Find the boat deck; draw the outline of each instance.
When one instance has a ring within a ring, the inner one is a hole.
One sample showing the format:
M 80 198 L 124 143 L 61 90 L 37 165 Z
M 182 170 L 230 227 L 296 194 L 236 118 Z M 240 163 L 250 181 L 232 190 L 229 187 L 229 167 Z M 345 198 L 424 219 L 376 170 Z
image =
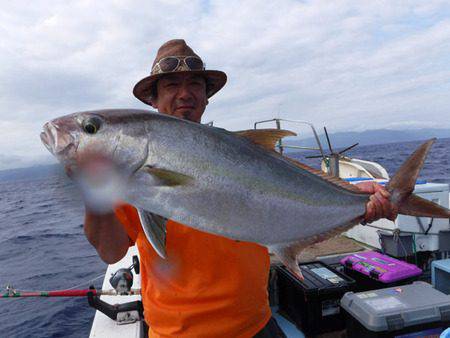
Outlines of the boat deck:
M 137 322 L 129 324 L 119 325 L 114 321 L 99 311 L 96 311 L 89 338 L 121 338 L 125 337 L 130 338 L 143 338 L 144 334 L 142 326 L 142 322 Z M 123 259 L 116 263 L 108 266 L 102 286 L 102 290 L 114 290 L 109 282 L 110 276 L 115 272 L 121 268 L 128 268 L 132 263 L 132 258 L 134 255 L 138 255 L 137 247 L 134 246 L 129 248 L 127 254 Z M 141 300 L 141 295 L 119 296 L 102 295 L 100 299 L 110 304 L 118 304 Z M 136 275 L 133 271 L 134 276 L 133 285 L 133 289 L 140 289 L 141 285 L 140 280 L 140 275 Z

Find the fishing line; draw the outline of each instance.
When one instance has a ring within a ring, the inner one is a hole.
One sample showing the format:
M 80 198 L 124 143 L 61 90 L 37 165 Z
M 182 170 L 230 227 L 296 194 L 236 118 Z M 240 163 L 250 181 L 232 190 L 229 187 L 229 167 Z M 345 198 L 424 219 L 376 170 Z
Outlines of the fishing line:
M 396 229 L 386 228 L 370 224 L 363 225 L 366 226 L 374 228 L 391 232 L 394 232 L 398 230 L 399 229 Z M 400 230 L 401 233 L 412 234 L 423 235 L 426 233 L 410 231 Z M 426 235 L 434 235 L 438 236 L 440 234 L 438 233 L 429 233 Z
M 105 277 L 105 273 L 102 274 L 89 280 L 76 285 L 70 288 L 69 288 L 65 290 L 71 290 L 77 288 L 81 286 L 89 283 L 99 279 L 103 277 Z

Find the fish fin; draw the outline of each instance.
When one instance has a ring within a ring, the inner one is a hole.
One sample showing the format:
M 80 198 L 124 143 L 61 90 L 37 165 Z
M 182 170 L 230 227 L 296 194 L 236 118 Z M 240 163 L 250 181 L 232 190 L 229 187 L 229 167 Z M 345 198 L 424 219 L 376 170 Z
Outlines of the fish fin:
M 450 218 L 450 210 L 447 209 L 435 203 L 411 194 L 414 190 L 417 178 L 422 168 L 428 153 L 436 139 L 435 138 L 427 141 L 417 148 L 409 158 L 405 161 L 386 186 L 386 188 L 391 194 L 391 202 L 397 205 L 400 213 L 414 216 L 423 217 Z
M 147 239 L 161 258 L 166 258 L 166 225 L 167 219 L 163 217 L 139 208 L 137 208 L 138 213 L 141 224 Z
M 399 207 L 399 213 L 406 215 L 426 217 L 443 218 L 450 218 L 450 210 L 435 203 L 425 199 L 413 194 L 409 195 Z
M 155 178 L 163 184 L 161 185 L 171 186 L 184 185 L 189 183 L 193 178 L 189 176 L 173 171 L 165 169 L 153 167 L 148 165 L 144 166 L 142 170 L 153 176 Z
M 386 188 L 392 195 L 393 201 L 401 203 L 404 200 L 413 192 L 417 178 L 423 166 L 426 157 L 432 145 L 436 139 L 430 139 L 415 150 L 401 166 L 390 180 L 386 186 Z
M 274 150 L 277 142 L 284 137 L 291 136 L 296 136 L 297 134 L 293 132 L 288 130 L 276 129 L 249 129 L 251 130 L 236 131 L 235 134 L 242 136 L 263 147 L 269 150 Z
M 359 216 L 345 224 L 328 231 L 309 237 L 303 239 L 295 242 L 271 245 L 269 247 L 270 252 L 276 255 L 279 259 L 286 267 L 287 269 L 301 280 L 304 280 L 299 264 L 299 259 L 300 255 L 305 249 L 313 246 L 318 243 L 325 241 L 340 235 L 362 221 L 364 216 Z
M 301 271 L 298 260 L 298 256 L 301 250 L 297 242 L 292 244 L 279 244 L 270 246 L 270 251 L 277 256 L 285 267 L 298 278 L 302 281 L 305 279 Z

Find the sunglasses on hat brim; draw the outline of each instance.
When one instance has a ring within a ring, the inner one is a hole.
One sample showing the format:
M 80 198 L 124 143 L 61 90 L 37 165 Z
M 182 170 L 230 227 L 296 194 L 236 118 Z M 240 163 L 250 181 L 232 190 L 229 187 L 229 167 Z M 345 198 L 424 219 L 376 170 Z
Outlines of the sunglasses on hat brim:
M 162 73 L 186 70 L 195 71 L 201 70 L 205 70 L 205 66 L 203 62 L 199 57 L 193 56 L 180 57 L 178 56 L 170 56 L 162 59 L 158 61 L 155 65 L 152 70 L 152 74 L 158 74 Z

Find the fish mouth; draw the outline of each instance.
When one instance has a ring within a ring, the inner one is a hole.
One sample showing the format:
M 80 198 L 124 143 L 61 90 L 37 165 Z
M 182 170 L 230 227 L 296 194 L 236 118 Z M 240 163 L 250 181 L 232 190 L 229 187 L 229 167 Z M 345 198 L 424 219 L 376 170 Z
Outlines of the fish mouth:
M 43 130 L 40 135 L 41 140 L 44 145 L 54 156 L 60 157 L 65 157 L 76 150 L 77 144 L 75 137 L 69 132 L 63 131 L 61 127 L 54 123 L 50 121 L 44 125 Z
M 52 142 L 51 137 L 46 131 L 40 133 L 40 138 L 42 142 L 49 152 L 53 154 L 53 149 L 51 145 Z

